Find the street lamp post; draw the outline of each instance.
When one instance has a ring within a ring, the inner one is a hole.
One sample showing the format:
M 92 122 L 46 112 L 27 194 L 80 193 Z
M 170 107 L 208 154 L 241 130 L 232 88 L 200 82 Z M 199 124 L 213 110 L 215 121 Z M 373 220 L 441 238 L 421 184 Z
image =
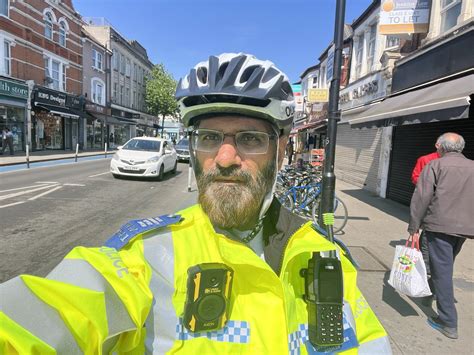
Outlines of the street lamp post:
M 333 242 L 332 226 L 324 223 L 323 215 L 326 213 L 334 213 L 335 185 L 336 178 L 334 172 L 334 168 L 337 128 L 337 123 L 340 119 L 339 102 L 340 80 L 341 72 L 345 11 L 345 0 L 337 0 L 336 9 L 335 27 L 334 32 L 334 43 L 335 47 L 334 52 L 333 77 L 331 81 L 328 108 L 328 123 L 327 136 L 325 144 L 325 158 L 323 170 L 321 201 L 319 211 L 319 225 L 325 228 L 328 233 L 329 240 Z

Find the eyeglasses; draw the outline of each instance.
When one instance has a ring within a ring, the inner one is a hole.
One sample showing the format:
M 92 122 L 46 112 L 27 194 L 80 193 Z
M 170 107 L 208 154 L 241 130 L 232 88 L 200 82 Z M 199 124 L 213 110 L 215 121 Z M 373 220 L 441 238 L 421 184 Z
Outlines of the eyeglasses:
M 226 137 L 233 137 L 238 151 L 241 153 L 250 155 L 255 154 L 265 154 L 268 149 L 270 139 L 275 139 L 277 135 L 272 135 L 265 132 L 255 131 L 243 131 L 233 134 L 229 134 L 219 131 L 208 129 L 197 129 L 192 132 L 191 137 L 191 146 L 195 151 L 210 153 L 218 151 Z

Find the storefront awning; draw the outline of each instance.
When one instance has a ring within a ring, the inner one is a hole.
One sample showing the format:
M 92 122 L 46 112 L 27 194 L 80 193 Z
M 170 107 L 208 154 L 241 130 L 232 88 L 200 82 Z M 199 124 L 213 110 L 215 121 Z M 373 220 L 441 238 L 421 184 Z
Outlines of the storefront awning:
M 52 114 L 70 118 L 78 119 L 78 118 L 83 116 L 84 112 L 75 110 L 70 108 L 64 107 L 55 106 L 46 104 L 36 104 L 35 106 L 50 112 Z
M 107 124 L 112 124 L 131 125 L 137 125 L 137 122 L 131 119 L 124 118 L 116 116 L 108 116 L 107 119 Z
M 469 114 L 469 96 L 474 93 L 474 73 L 464 77 L 436 84 L 432 86 L 395 96 L 389 97 L 375 105 L 353 119 L 349 119 L 349 123 L 355 128 L 372 127 L 380 127 L 451 120 L 458 119 L 467 118 Z

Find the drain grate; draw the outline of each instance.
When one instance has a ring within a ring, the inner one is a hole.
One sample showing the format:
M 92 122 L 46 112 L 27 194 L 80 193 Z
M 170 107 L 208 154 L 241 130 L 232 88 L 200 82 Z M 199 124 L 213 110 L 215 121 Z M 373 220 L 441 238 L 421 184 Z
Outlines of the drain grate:
M 361 246 L 348 246 L 349 249 L 353 257 L 359 266 L 359 271 L 378 272 L 385 272 L 391 269 L 383 263 L 378 257 L 371 252 L 365 247 Z

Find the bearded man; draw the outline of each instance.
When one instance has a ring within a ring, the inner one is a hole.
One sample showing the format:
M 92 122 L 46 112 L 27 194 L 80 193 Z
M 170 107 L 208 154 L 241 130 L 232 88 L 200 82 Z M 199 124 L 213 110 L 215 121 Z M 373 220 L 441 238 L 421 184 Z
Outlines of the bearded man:
M 308 335 L 308 323 L 315 324 L 321 320 L 309 317 L 305 281 L 299 272 L 307 267 L 313 253 L 324 253 L 338 249 L 314 229 L 311 222 L 306 222 L 283 208 L 273 196 L 276 173 L 282 163 L 294 112 L 293 94 L 287 77 L 269 61 L 261 61 L 250 55 L 227 53 L 197 64 L 179 83 L 176 93 L 185 127 L 192 127 L 190 151 L 199 191 L 199 203 L 173 216 L 134 221 L 127 224 L 101 248 L 77 248 L 45 279 L 22 276 L 3 284 L 1 303 L 4 314 L 6 345 L 20 353 L 40 352 L 53 349 L 67 350 L 67 354 L 85 352 L 216 354 L 284 354 L 315 353 Z M 338 248 L 343 270 L 344 294 L 343 319 L 335 319 L 341 327 L 339 353 L 380 354 L 391 353 L 388 336 L 356 286 L 356 269 Z M 328 283 L 321 288 L 324 295 L 339 285 Z M 322 327 L 321 337 L 325 337 L 333 325 L 329 316 L 328 330 Z

